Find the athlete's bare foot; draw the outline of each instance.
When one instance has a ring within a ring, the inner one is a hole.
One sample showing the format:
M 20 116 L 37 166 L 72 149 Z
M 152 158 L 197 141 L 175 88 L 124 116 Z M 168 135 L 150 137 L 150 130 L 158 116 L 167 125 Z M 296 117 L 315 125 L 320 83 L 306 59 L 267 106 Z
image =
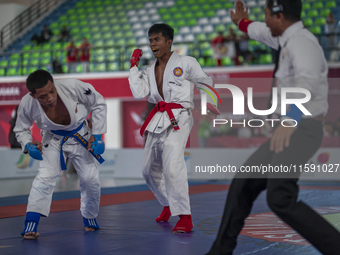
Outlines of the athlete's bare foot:
M 37 232 L 38 233 L 32 232 L 28 232 L 22 237 L 25 239 L 30 240 L 34 240 L 38 238 L 39 237 L 39 233 Z
M 84 227 L 85 229 L 85 231 L 96 231 L 98 229 L 88 227 Z

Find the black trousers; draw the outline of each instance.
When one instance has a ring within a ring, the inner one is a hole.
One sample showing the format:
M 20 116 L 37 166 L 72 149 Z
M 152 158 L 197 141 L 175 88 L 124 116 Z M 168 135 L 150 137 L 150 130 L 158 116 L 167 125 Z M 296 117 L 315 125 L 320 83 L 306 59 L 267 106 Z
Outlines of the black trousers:
M 298 232 L 323 254 L 340 254 L 340 233 L 330 224 L 306 204 L 301 201 L 297 201 L 299 188 L 297 184 L 299 173 L 288 176 L 286 172 L 283 176 L 275 176 L 271 174 L 266 175 L 265 178 L 256 178 L 263 176 L 257 173 L 248 174 L 238 173 L 233 180 L 229 190 L 221 224 L 217 237 L 211 249 L 206 255 L 231 255 L 236 245 L 237 238 L 244 225 L 244 221 L 250 212 L 254 201 L 262 190 L 267 189 L 267 201 L 270 208 L 285 222 Z M 322 122 L 311 119 L 302 119 L 297 129 L 291 137 L 290 145 L 280 153 L 275 153 L 270 151 L 270 141 L 265 143 L 246 161 L 245 166 L 257 166 L 269 164 L 273 166 L 288 165 L 304 165 L 320 147 L 323 135 Z

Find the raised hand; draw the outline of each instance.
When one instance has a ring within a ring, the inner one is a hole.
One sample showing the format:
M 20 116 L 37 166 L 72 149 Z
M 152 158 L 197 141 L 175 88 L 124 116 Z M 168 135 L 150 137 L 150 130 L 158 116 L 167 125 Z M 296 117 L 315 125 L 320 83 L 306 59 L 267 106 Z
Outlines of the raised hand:
M 248 11 L 249 7 L 248 4 L 245 9 L 245 5 L 244 2 L 240 0 L 236 0 L 235 3 L 235 12 L 231 9 L 229 10 L 231 17 L 232 20 L 237 26 L 241 20 L 244 19 L 249 19 Z

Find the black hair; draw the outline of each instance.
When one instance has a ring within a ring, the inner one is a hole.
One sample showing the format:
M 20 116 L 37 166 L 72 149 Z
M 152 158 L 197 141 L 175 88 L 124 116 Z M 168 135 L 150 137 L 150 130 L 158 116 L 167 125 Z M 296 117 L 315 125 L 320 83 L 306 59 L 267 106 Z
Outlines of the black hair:
M 173 40 L 174 36 L 174 30 L 170 25 L 163 23 L 159 23 L 161 24 L 155 24 L 152 26 L 150 28 L 148 32 L 148 36 L 151 36 L 153 34 L 162 33 L 166 40 Z
M 37 93 L 36 92 L 36 89 L 41 88 L 47 85 L 48 81 L 54 82 L 53 79 L 52 75 L 48 72 L 44 70 L 36 70 L 36 71 L 30 74 L 26 80 L 26 85 L 28 90 L 33 94 Z
M 302 2 L 301 0 L 277 0 L 278 5 L 280 5 L 283 7 L 283 11 L 281 12 L 287 20 L 294 22 L 301 20 Z M 267 6 L 271 11 L 272 15 L 273 14 L 272 9 L 274 0 L 267 0 Z

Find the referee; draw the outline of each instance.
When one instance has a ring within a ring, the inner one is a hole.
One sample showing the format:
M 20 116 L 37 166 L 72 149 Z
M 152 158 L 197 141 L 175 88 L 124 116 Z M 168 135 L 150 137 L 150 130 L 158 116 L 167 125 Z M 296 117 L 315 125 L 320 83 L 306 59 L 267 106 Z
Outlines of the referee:
M 294 104 L 287 108 L 287 114 L 278 118 L 289 119 L 294 123 L 299 123 L 296 127 L 285 127 L 279 124 L 274 131 L 271 139 L 260 147 L 246 162 L 243 166 L 257 166 L 269 164 L 273 166 L 288 165 L 304 165 L 320 147 L 323 135 L 323 121 L 328 109 L 328 86 L 327 79 L 328 69 L 322 48 L 315 36 L 305 29 L 300 16 L 302 5 L 301 0 L 267 0 L 265 10 L 265 23 L 248 21 L 248 8 L 239 0 L 235 1 L 235 12 L 230 11 L 233 22 L 238 25 L 239 29 L 248 34 L 250 38 L 265 44 L 279 52 L 279 56 L 274 75 L 277 81 L 277 86 L 279 93 L 282 87 L 297 87 L 307 89 L 311 94 L 311 100 L 303 105 L 312 115 L 305 116 Z M 270 208 L 285 222 L 298 232 L 323 254 L 340 254 L 340 233 L 331 225 L 305 203 L 297 200 L 299 188 L 297 184 L 300 173 L 279 175 L 268 173 L 264 178 L 255 173 L 244 174 L 238 173 L 233 180 L 229 190 L 221 224 L 216 240 L 207 255 L 230 255 L 236 246 L 237 238 L 252 207 L 254 201 L 261 192 L 267 188 L 267 201 Z M 278 99 L 278 107 L 276 113 L 280 114 L 280 93 Z M 290 98 L 299 98 L 300 94 L 294 93 Z

